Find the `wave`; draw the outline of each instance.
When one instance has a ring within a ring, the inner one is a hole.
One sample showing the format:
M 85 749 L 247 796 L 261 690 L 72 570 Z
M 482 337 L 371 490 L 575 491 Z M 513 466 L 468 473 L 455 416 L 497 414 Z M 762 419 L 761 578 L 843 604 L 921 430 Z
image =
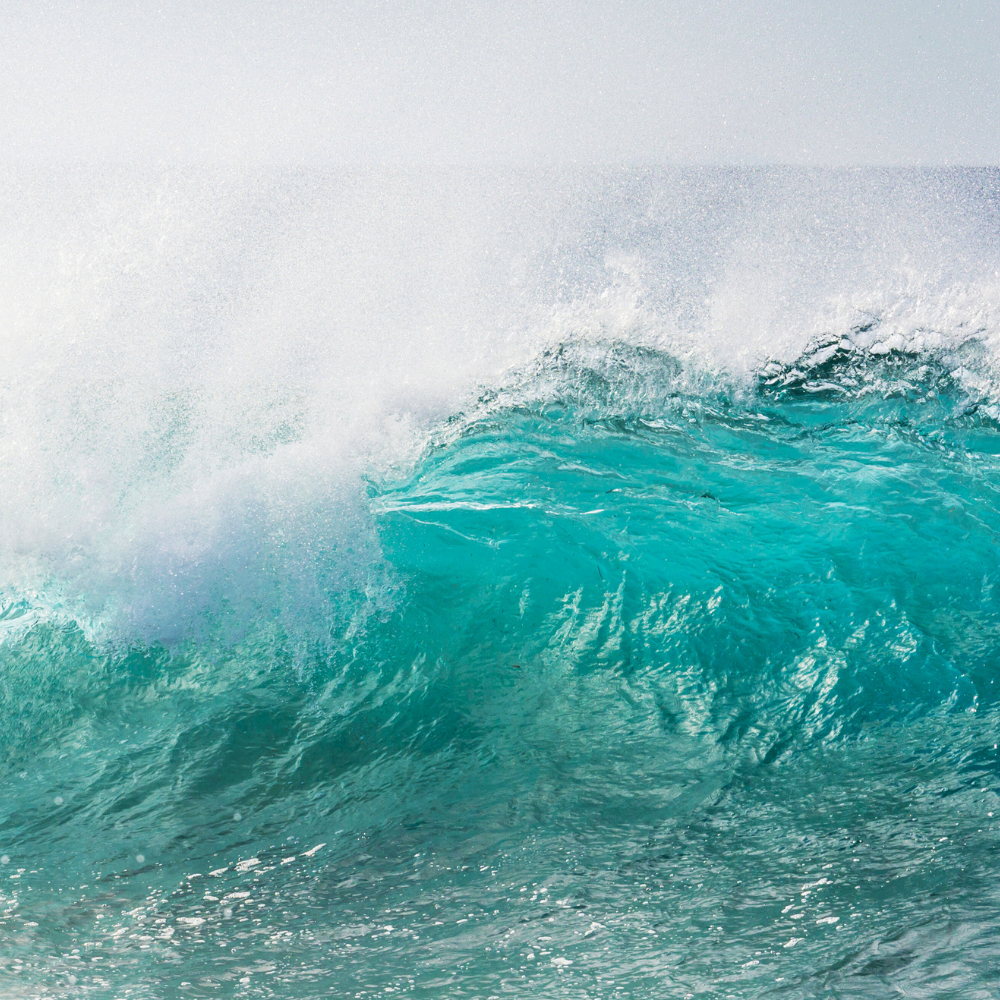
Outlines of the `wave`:
M 565 996 L 717 990 L 881 996 L 887 988 L 961 993 L 987 988 L 996 928 L 991 859 L 996 848 L 999 536 L 996 173 L 686 172 L 583 176 L 78 177 L 57 197 L 44 178 L 6 192 L 8 276 L 0 317 L 9 363 L 0 377 L 0 612 L 1 931 L 9 945 L 0 972 L 7 993 L 107 996 L 240 986 L 306 996 L 356 990 L 359 968 L 372 995 L 410 988 Z
M 463 408 L 446 419 L 414 420 L 412 413 L 389 412 L 374 418 L 377 439 L 370 425 L 347 444 L 324 428 L 310 432 L 268 401 L 272 421 L 228 456 L 199 456 L 197 401 L 154 400 L 147 424 L 133 442 L 132 469 L 85 448 L 70 456 L 81 464 L 74 470 L 44 465 L 36 482 L 14 467 L 10 476 L 29 487 L 9 493 L 6 546 L 8 604 L 30 600 L 36 617 L 42 608 L 76 623 L 98 645 L 167 644 L 188 641 L 236 642 L 253 622 L 262 620 L 295 643 L 329 649 L 368 615 L 389 613 L 400 585 L 382 552 L 370 504 L 437 449 L 457 441 L 489 422 L 529 414 L 639 431 L 713 420 L 733 426 L 785 428 L 790 419 L 783 409 L 810 399 L 841 410 L 824 416 L 830 422 L 895 422 L 898 434 L 911 425 L 930 442 L 964 427 L 993 427 L 999 416 L 994 343 L 982 327 L 920 333 L 907 342 L 872 317 L 854 323 L 845 333 L 824 333 L 792 361 L 766 360 L 749 372 L 714 368 L 690 350 L 663 350 L 662 328 L 645 313 L 637 320 L 636 289 L 619 294 L 617 324 L 608 325 L 604 302 L 588 312 L 576 304 L 571 323 L 558 316 L 558 331 L 565 338 L 497 377 L 494 385 L 473 387 Z M 896 398 L 922 407 L 887 417 L 883 404 Z

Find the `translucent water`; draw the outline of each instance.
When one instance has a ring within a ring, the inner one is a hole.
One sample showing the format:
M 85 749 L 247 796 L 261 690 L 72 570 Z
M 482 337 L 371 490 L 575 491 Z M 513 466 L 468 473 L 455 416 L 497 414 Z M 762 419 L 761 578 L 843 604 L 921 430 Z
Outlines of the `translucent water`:
M 100 224 L 31 244 L 32 222 L 15 229 L 23 273 L 48 276 L 33 310 L 10 292 L 11 364 L 3 382 L 4 598 L 0 620 L 0 993 L 12 997 L 380 997 L 991 996 L 995 992 L 1000 832 L 1000 489 L 1000 414 L 995 387 L 994 175 L 777 175 L 481 180 L 455 196 L 477 219 L 446 211 L 424 227 L 439 247 L 375 232 L 387 257 L 351 263 L 374 203 L 356 191 L 355 221 L 331 222 L 345 182 L 273 182 L 289 196 L 279 226 L 246 193 L 199 186 L 197 213 L 141 216 L 156 183 L 122 197 L 113 225 L 89 181 L 77 196 Z M 337 299 L 290 241 L 315 239 L 304 218 L 328 232 L 358 283 Z M 106 248 L 124 220 L 146 235 L 141 275 Z M 492 207 L 524 190 L 524 210 L 501 239 Z M 393 202 L 404 216 L 430 197 L 424 184 Z M 525 276 L 520 249 L 533 238 L 542 277 Z M 439 263 L 431 281 L 409 265 L 428 254 Z M 453 256 L 460 289 L 441 291 Z M 470 264 L 471 245 L 503 264 Z M 229 220 L 203 229 L 206 204 Z

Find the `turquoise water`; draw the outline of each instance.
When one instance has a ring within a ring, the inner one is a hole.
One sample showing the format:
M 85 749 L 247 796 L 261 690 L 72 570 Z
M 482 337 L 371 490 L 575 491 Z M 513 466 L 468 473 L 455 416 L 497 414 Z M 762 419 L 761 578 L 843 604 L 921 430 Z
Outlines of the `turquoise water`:
M 254 463 L 220 527 L 201 506 L 183 549 L 136 545 L 101 602 L 85 594 L 96 541 L 62 557 L 60 583 L 7 586 L 0 649 L 0 994 L 6 997 L 885 997 L 993 997 L 998 987 L 1000 804 L 1000 534 L 1000 419 L 987 382 L 993 355 L 981 328 L 933 347 L 873 345 L 871 319 L 737 376 L 605 329 L 552 343 L 430 422 L 406 462 L 363 466 L 358 483 L 280 493 Z M 165 408 L 157 441 L 189 440 L 184 407 Z M 274 455 L 296 432 L 276 433 L 255 454 Z M 161 468 L 146 439 L 146 469 Z

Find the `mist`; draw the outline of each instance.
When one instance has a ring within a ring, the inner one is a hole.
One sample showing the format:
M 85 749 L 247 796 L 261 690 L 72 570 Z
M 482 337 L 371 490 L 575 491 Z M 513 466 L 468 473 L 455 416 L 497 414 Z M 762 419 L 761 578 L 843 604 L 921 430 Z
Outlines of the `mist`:
M 237 624 L 257 617 L 278 563 L 297 614 L 328 628 L 330 593 L 361 587 L 380 560 L 367 500 L 370 485 L 402 474 L 486 396 L 507 392 L 547 352 L 582 343 L 642 345 L 740 386 L 772 360 L 793 362 L 813 341 L 847 337 L 862 352 L 892 343 L 918 351 L 963 343 L 970 335 L 998 342 L 997 171 L 921 168 L 997 161 L 996 13 L 982 3 L 947 12 L 927 4 L 824 7 L 773 3 L 546 5 L 252 3 L 7 5 L 0 15 L 0 163 L 0 468 L 9 487 L 0 501 L 0 587 L 46 594 L 84 626 L 154 642 L 182 636 L 226 588 L 249 596 Z M 920 169 L 821 170 L 822 165 L 884 164 Z
M 1000 11 L 987 1 L 945 5 L 919 0 L 835 5 L 793 2 L 478 4 L 418 2 L 405 5 L 344 3 L 10 3 L 0 15 L 0 86 L 4 94 L 0 147 L 6 160 L 134 163 L 288 163 L 374 165 L 631 164 L 982 165 L 1000 161 L 1000 72 L 996 55 Z

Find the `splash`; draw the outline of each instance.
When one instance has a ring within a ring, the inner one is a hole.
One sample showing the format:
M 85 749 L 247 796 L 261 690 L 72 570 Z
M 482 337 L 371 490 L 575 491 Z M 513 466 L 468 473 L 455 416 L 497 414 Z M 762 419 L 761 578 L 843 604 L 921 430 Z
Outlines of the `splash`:
M 994 487 L 998 426 L 996 180 L 994 173 L 690 172 L 552 175 L 167 175 L 22 179 L 4 192 L 3 372 L 0 376 L 0 670 L 4 983 L 26 995 L 156 996 L 193 990 L 312 996 L 362 987 L 371 994 L 517 991 L 543 996 L 693 994 L 737 987 L 750 995 L 985 990 L 996 932 L 991 859 L 998 837 L 996 608 L 1000 520 Z

